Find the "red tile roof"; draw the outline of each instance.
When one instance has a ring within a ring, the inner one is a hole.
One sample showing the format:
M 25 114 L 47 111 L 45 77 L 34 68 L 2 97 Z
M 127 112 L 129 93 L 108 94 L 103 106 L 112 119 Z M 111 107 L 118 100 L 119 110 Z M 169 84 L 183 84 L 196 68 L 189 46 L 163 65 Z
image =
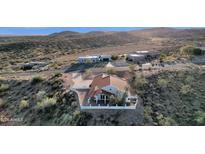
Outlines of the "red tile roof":
M 127 82 L 124 80 L 116 76 L 114 76 L 103 74 L 99 74 L 101 75 L 96 76 L 93 80 L 90 86 L 90 89 L 88 93 L 88 97 L 91 97 L 96 95 L 97 94 L 103 93 L 102 92 L 101 88 L 106 86 L 111 85 L 115 86 L 118 90 L 123 91 L 125 91 L 128 86 Z

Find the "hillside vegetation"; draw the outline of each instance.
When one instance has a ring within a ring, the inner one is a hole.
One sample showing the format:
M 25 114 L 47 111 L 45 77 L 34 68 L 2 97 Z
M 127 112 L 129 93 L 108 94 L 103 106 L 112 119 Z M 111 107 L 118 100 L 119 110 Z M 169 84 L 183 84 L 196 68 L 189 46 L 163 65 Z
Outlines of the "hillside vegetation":
M 205 125 L 205 115 L 204 117 L 205 109 L 205 69 L 197 69 L 196 67 L 190 68 L 192 69 L 181 71 L 166 71 L 146 78 L 144 77 L 135 77 L 136 81 L 134 80 L 131 82 L 137 82 L 134 88 L 143 100 L 144 112 L 144 124 L 147 125 Z
M 135 31 L 123 32 L 91 32 L 87 33 L 67 32 L 55 33 L 50 35 L 40 36 L 10 36 L 5 37 L 5 36 L 0 37 L 0 68 L 21 63 L 27 62 L 33 60 L 50 60 L 64 55 L 85 52 L 90 49 L 111 46 L 119 46 L 127 44 L 135 44 L 139 46 L 144 46 L 145 49 L 149 49 L 150 47 L 158 49 L 162 46 L 166 48 L 173 48 L 187 44 L 192 43 L 199 45 L 204 45 L 205 35 L 205 29 L 186 29 L 184 30 L 168 28 L 154 28 L 152 29 L 148 29 Z
M 0 111 L 1 115 L 0 125 L 87 125 L 87 121 L 91 118 L 91 115 L 83 112 L 79 112 L 79 108 L 75 95 L 71 92 L 66 92 L 63 88 L 62 82 L 59 78 L 60 75 L 53 75 L 50 79 L 46 80 L 47 79 L 41 80 L 36 80 L 34 83 L 33 80 L 0 80 L 1 89 L 0 94 Z M 15 119 L 22 119 L 19 121 L 8 121 L 6 120 L 10 118 Z M 7 88 L 1 88 L 6 86 L 7 84 Z M 5 121 L 2 121 L 3 118 Z

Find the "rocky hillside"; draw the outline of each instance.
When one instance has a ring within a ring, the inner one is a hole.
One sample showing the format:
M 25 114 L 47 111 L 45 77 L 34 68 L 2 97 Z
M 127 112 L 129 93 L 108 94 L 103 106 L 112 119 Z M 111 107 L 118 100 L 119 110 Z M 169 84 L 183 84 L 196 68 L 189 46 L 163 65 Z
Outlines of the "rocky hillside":
M 87 125 L 87 121 L 91 118 L 91 114 L 84 113 L 79 111 L 78 103 L 76 102 L 76 98 L 74 94 L 70 92 L 66 92 L 62 85 L 62 81 L 60 78 L 61 74 L 56 74 L 49 78 L 50 79 L 46 79 L 39 77 L 35 77 L 31 80 L 9 80 L 1 79 L 0 82 L 0 125 Z
M 205 125 L 205 94 L 204 96 L 205 90 L 205 69 L 203 68 L 193 67 L 187 70 L 173 71 L 163 71 L 151 76 L 147 77 L 140 76 L 138 75 L 133 79 L 132 84 L 134 87 L 135 91 L 139 94 L 143 101 L 144 111 L 144 125 L 189 125 Z

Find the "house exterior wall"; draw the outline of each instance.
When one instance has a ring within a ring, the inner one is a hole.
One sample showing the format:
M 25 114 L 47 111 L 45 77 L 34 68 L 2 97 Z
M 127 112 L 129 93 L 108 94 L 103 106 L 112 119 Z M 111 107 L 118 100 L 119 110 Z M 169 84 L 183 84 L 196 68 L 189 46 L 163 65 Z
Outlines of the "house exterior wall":
M 137 56 L 133 54 L 129 54 L 128 56 L 128 60 L 137 61 L 141 61 L 145 60 L 145 56 L 143 55 L 141 55 Z
M 93 63 L 101 61 L 111 61 L 111 55 L 100 55 L 98 56 L 91 56 L 79 57 L 78 60 L 79 63 L 83 63 L 92 62 Z
M 78 62 L 80 63 L 84 63 L 93 62 L 91 63 L 99 62 L 100 61 L 98 57 L 80 57 L 79 59 L 78 57 Z
M 135 110 L 137 105 L 138 104 L 130 106 L 123 105 L 125 106 L 108 106 L 110 105 L 104 106 L 99 106 L 101 105 L 95 106 L 80 106 L 80 109 L 83 110 L 91 110 L 95 109 L 100 110 L 100 109 L 105 110 L 106 109 L 111 110 L 115 109 L 113 110 L 117 109 L 115 110 Z
M 105 61 L 106 60 L 111 61 L 111 55 L 101 55 L 100 58 L 101 61 Z

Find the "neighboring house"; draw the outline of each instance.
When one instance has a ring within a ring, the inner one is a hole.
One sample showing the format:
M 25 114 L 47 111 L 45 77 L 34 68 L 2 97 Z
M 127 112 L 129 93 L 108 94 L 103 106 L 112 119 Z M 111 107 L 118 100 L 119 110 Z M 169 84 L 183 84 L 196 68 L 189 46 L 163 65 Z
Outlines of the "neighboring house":
M 86 56 L 82 57 L 79 57 L 78 60 L 79 63 L 92 63 L 99 62 L 100 61 L 99 56 Z
M 116 76 L 106 75 L 107 74 L 102 74 L 95 77 L 92 82 L 86 98 L 87 98 L 87 102 L 91 104 L 95 103 L 96 104 L 109 104 L 114 102 L 111 102 L 111 97 L 114 98 L 121 98 L 125 97 L 125 102 L 122 103 L 130 103 L 131 101 L 130 94 L 128 90 L 128 83 L 124 80 Z M 135 98 L 137 101 L 136 95 Z
M 140 62 L 145 60 L 145 56 L 144 55 L 136 54 L 128 54 L 127 59 L 131 61 L 139 61 Z
M 100 60 L 103 61 L 111 61 L 111 57 L 113 56 L 110 55 L 100 55 Z
M 111 55 L 91 55 L 89 56 L 83 56 L 78 58 L 78 62 L 81 63 L 94 63 L 102 61 L 111 61 Z
M 131 61 L 138 62 L 145 62 L 145 61 L 153 59 L 159 57 L 160 53 L 156 51 L 137 51 L 133 52 L 127 55 L 127 59 Z

